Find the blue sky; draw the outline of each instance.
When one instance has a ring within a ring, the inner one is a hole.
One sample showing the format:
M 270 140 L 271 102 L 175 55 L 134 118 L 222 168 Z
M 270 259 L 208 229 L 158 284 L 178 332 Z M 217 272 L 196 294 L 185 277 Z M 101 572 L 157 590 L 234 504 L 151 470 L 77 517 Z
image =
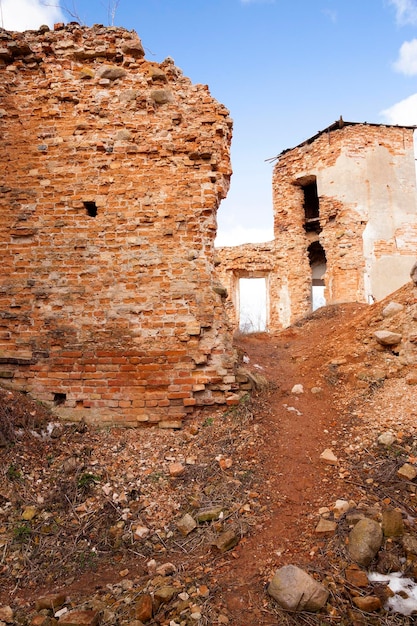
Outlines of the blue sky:
M 0 20 L 6 29 L 20 30 L 72 19 L 65 7 L 87 24 L 112 22 L 111 12 L 115 9 L 114 24 L 135 30 L 141 39 L 148 59 L 158 61 L 170 56 L 193 82 L 208 84 L 213 96 L 228 107 L 234 122 L 232 149 L 233 175 L 229 194 L 218 212 L 218 244 L 230 245 L 247 241 L 264 241 L 272 238 L 272 166 L 268 159 L 312 136 L 342 116 L 346 121 L 384 123 L 417 124 L 417 0 L 118 0 L 74 0 L 61 1 L 47 0 L 49 7 L 36 0 L 0 0 Z

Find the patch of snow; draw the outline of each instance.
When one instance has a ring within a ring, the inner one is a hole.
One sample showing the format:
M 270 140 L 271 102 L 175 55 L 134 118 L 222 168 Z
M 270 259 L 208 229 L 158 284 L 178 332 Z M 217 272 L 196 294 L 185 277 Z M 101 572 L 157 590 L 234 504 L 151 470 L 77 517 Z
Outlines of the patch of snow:
M 367 574 L 370 582 L 386 582 L 391 590 L 395 595 L 388 599 L 384 607 L 387 610 L 407 616 L 417 612 L 417 582 L 411 579 L 403 577 L 402 573 L 398 572 L 385 575 L 374 572 Z

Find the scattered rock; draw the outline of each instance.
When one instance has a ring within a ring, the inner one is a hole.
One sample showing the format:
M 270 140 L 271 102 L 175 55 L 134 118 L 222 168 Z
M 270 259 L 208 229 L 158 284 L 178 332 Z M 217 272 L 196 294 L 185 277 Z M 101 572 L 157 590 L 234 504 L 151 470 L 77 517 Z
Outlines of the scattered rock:
M 157 574 L 164 577 L 170 575 L 175 574 L 177 570 L 176 566 L 172 563 L 168 562 L 156 567 L 156 574 Z
M 380 330 L 375 332 L 374 331 L 374 336 L 378 343 L 383 346 L 392 346 L 396 345 L 400 343 L 402 339 L 402 335 L 388 330 Z
M 217 520 L 223 511 L 223 506 L 216 506 L 210 508 L 201 510 L 197 512 L 195 517 L 196 521 L 200 523 L 208 521 Z
M 381 550 L 378 554 L 378 559 L 376 567 L 376 571 L 382 574 L 388 574 L 388 573 L 401 571 L 402 564 L 400 558 L 394 553 Z
M 401 466 L 397 472 L 397 475 L 401 478 L 409 481 L 413 481 L 415 477 L 416 479 L 417 474 L 417 470 L 414 466 L 409 463 L 405 463 L 405 464 Z
M 151 620 L 153 615 L 153 607 L 152 596 L 149 594 L 142 594 L 136 602 L 135 607 L 135 617 L 141 621 L 145 623 Z
M 183 464 L 178 462 L 174 462 L 169 465 L 169 473 L 171 477 L 178 477 L 184 474 L 185 470 L 185 468 Z
M 352 506 L 350 502 L 346 500 L 338 499 L 340 500 L 336 500 L 335 504 L 332 510 L 333 510 L 334 517 L 336 520 L 340 519 L 343 515 L 349 511 L 351 507 Z
M 287 565 L 277 570 L 268 587 L 268 593 L 285 609 L 291 611 L 318 611 L 324 607 L 327 601 L 329 593 L 325 587 L 301 569 L 292 565 Z
M 100 622 L 100 616 L 99 612 L 91 610 L 76 610 L 72 611 L 69 611 L 60 617 L 58 622 L 59 626 L 97 626 Z
M 335 533 L 337 526 L 337 522 L 334 521 L 321 518 L 315 528 L 315 533 L 319 535 L 332 535 Z
M 304 393 L 304 389 L 302 384 L 295 384 L 290 392 L 297 395 L 303 394 Z
M 225 552 L 231 549 L 237 545 L 240 541 L 240 537 L 233 529 L 228 529 L 221 534 L 213 544 L 215 548 L 216 548 L 221 552 Z
M 395 443 L 396 439 L 395 435 L 392 432 L 388 431 L 383 433 L 378 437 L 378 443 L 381 445 L 390 446 L 394 443 Z
M 43 609 L 51 609 L 55 612 L 61 608 L 65 604 L 67 600 L 66 594 L 62 593 L 55 594 L 49 594 L 38 598 L 35 604 L 36 611 L 40 611 Z
M 361 588 L 365 588 L 368 586 L 369 582 L 366 572 L 362 570 L 356 565 L 351 565 L 346 569 L 345 573 L 346 579 L 349 583 L 355 587 Z
M 321 453 L 320 458 L 320 460 L 329 465 L 337 465 L 338 463 L 338 458 L 336 457 L 331 449 L 326 449 Z
M 401 541 L 404 549 L 408 557 L 409 556 L 417 556 L 417 537 L 413 535 L 409 534 L 404 534 Z
M 403 535 L 404 531 L 404 525 L 402 515 L 400 511 L 393 509 L 389 509 L 382 512 L 382 529 L 384 536 L 389 537 L 398 537 Z
M 378 610 L 382 607 L 381 601 L 378 597 L 374 596 L 366 596 L 362 597 L 358 596 L 353 598 L 354 603 L 361 611 L 368 612 L 373 612 Z
M 388 318 L 393 316 L 397 313 L 401 312 L 404 308 L 402 304 L 392 301 L 386 305 L 383 309 L 382 311 L 382 315 L 383 317 Z
M 14 612 L 10 606 L 0 606 L 0 621 L 5 623 L 8 624 L 13 624 L 14 620 Z
M 359 521 L 352 530 L 349 535 L 349 541 L 348 548 L 351 558 L 360 565 L 368 566 L 376 555 L 382 544 L 383 535 L 381 527 L 376 521 L 366 518 Z
M 187 513 L 176 523 L 178 529 L 184 537 L 189 534 L 197 527 L 197 523 L 191 515 Z

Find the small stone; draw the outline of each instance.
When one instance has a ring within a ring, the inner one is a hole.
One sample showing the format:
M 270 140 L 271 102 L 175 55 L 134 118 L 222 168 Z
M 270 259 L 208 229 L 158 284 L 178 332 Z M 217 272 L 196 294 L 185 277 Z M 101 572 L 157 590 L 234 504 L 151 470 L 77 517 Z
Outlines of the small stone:
M 302 394 L 304 393 L 304 389 L 302 384 L 295 384 L 290 392 L 297 395 Z
M 0 606 L 0 621 L 4 622 L 7 624 L 12 624 L 14 621 L 14 613 L 13 609 L 9 606 Z
M 43 609 L 51 609 L 55 612 L 61 608 L 65 604 L 67 600 L 66 594 L 62 593 L 58 593 L 56 594 L 49 594 L 41 597 L 36 600 L 35 605 L 36 610 L 39 611 Z
M 135 617 L 141 621 L 146 623 L 152 619 L 153 613 L 153 606 L 152 599 L 151 595 L 147 594 L 143 594 L 137 599 L 135 606 Z
M 361 611 L 368 612 L 373 612 L 379 610 L 381 607 L 381 601 L 378 597 L 374 596 L 368 596 L 362 597 L 358 596 L 353 598 L 354 603 Z
M 149 536 L 150 532 L 150 529 L 144 526 L 137 526 L 134 531 L 134 537 L 136 538 L 143 539 Z
M 417 476 L 417 472 L 416 468 L 412 465 L 408 463 L 405 463 L 397 472 L 397 474 L 400 478 L 411 481 Z
M 351 505 L 349 501 L 338 499 L 335 504 L 333 508 L 333 513 L 336 520 L 340 519 L 344 514 L 348 512 L 351 507 Z
M 327 464 L 332 465 L 334 465 L 333 466 L 338 464 L 338 458 L 336 457 L 331 449 L 326 449 L 321 453 L 320 458 L 320 460 Z
M 395 435 L 391 432 L 387 431 L 378 436 L 378 440 L 377 440 L 380 445 L 391 446 L 396 440 L 396 439 Z
M 171 586 L 165 586 L 158 589 L 154 592 L 154 599 L 160 604 L 168 603 L 178 592 L 178 588 Z
M 315 533 L 321 535 L 332 535 L 335 533 L 337 526 L 337 522 L 321 518 L 318 523 L 315 529 Z
M 382 512 L 382 528 L 384 536 L 389 537 L 398 537 L 403 535 L 404 531 L 404 525 L 402 515 L 400 511 L 393 509 L 388 509 Z
M 322 392 L 322 388 L 320 387 L 315 387 L 311 388 L 311 393 L 316 394 L 318 394 Z
M 346 569 L 345 574 L 346 580 L 352 585 L 359 588 L 365 588 L 368 586 L 369 582 L 368 578 L 365 572 L 356 565 L 352 565 Z
M 181 533 L 183 536 L 187 536 L 189 534 L 197 527 L 197 523 L 194 519 L 190 514 L 185 514 L 176 524 L 178 529 Z
M 233 530 L 230 529 L 223 532 L 217 539 L 214 544 L 215 548 L 216 548 L 221 552 L 225 552 L 231 549 L 236 546 L 239 542 L 240 536 L 236 534 Z
M 69 611 L 60 617 L 58 622 L 59 626 L 97 626 L 100 620 L 100 616 L 99 612 L 91 610 L 87 610 L 83 611 L 73 610 L 75 611 Z
M 198 523 L 203 522 L 215 520 L 219 519 L 220 516 L 223 511 L 223 506 L 217 506 L 206 509 L 201 510 L 196 513 L 195 518 Z
M 391 346 L 396 345 L 400 343 L 402 339 L 402 335 L 398 333 L 393 332 L 386 330 L 380 330 L 375 332 L 374 331 L 374 336 L 378 343 L 383 346 Z
M 401 541 L 404 549 L 408 557 L 409 556 L 417 556 L 417 537 L 413 535 L 409 534 L 405 534 L 402 538 Z
M 386 305 L 382 311 L 382 316 L 385 318 L 391 317 L 397 313 L 403 310 L 404 306 L 399 303 L 393 301 Z
M 176 573 L 177 569 L 175 565 L 169 562 L 166 562 L 156 568 L 156 574 L 160 575 L 161 576 L 166 576 L 171 575 Z
M 26 521 L 30 521 L 37 515 L 38 511 L 36 507 L 30 506 L 26 506 L 20 518 Z
M 182 475 L 184 473 L 185 469 L 184 465 L 181 464 L 183 463 L 176 462 L 175 463 L 171 463 L 169 466 L 169 473 L 171 477 L 178 477 Z
M 205 585 L 200 585 L 198 589 L 198 595 L 202 597 L 206 598 L 210 595 L 210 591 L 208 587 Z

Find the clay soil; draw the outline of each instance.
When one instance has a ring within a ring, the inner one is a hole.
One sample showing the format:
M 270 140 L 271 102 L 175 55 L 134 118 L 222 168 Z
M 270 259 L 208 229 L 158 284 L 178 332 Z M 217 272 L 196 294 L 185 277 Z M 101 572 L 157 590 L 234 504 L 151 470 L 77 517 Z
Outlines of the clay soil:
M 157 585 L 155 566 L 171 563 L 173 568 L 166 578 L 199 607 L 191 618 L 185 601 L 181 622 L 178 605 L 168 603 L 154 613 L 148 624 L 227 624 L 245 626 L 277 624 L 361 624 L 410 623 L 407 618 L 380 613 L 367 615 L 355 609 L 343 579 L 349 562 L 342 523 L 334 536 L 316 533 L 321 507 L 332 509 L 337 499 L 351 500 L 359 508 L 399 507 L 412 531 L 415 513 L 413 487 L 397 480 L 392 470 L 413 457 L 417 404 L 414 387 L 404 382 L 409 369 L 399 362 L 398 352 L 379 348 L 371 335 L 381 322 L 381 305 L 346 304 L 322 309 L 278 335 L 254 334 L 235 337 L 242 366 L 252 375 L 256 388 L 236 408 L 207 409 L 193 416 L 181 431 L 98 429 L 83 425 L 57 425 L 47 410 L 25 397 L 4 389 L 1 396 L 3 448 L 0 492 L 1 602 L 14 608 L 21 624 L 33 617 L 35 600 L 44 594 L 65 590 L 71 607 L 99 607 L 103 624 L 133 624 L 131 601 Z M 265 589 L 277 568 L 287 564 L 299 565 L 331 589 L 329 604 L 320 616 L 285 614 L 268 595 Z M 176 527 L 182 516 L 220 505 L 224 512 L 212 521 L 202 523 L 185 537 Z M 379 434 L 388 430 L 396 435 L 395 459 L 389 459 L 376 443 Z M 406 311 L 415 306 L 415 292 L 409 286 L 395 295 Z M 224 551 L 217 539 L 227 530 L 234 534 L 234 545 Z M 338 459 L 334 466 L 324 462 L 319 455 L 330 448 Z

